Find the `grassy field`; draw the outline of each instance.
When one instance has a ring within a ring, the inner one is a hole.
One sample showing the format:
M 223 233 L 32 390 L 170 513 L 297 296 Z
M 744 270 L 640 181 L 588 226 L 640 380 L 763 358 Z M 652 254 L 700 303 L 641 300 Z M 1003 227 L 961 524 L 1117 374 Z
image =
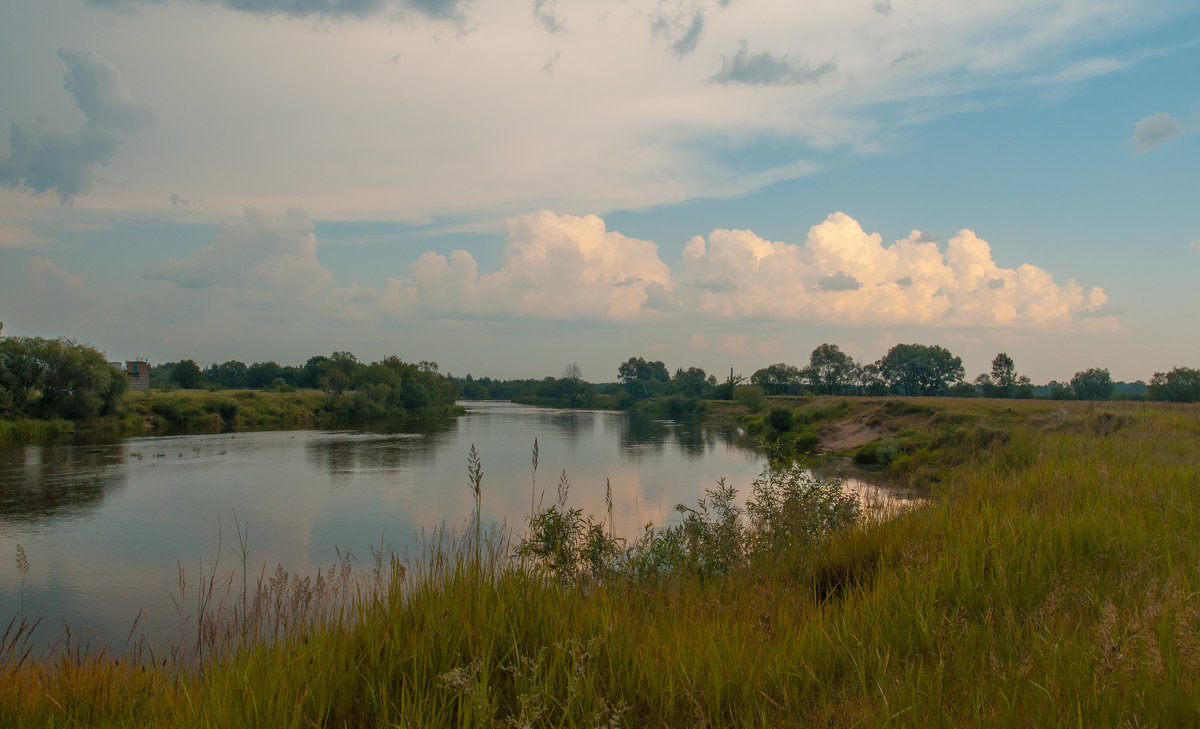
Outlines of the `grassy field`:
M 563 580 L 544 571 L 514 568 L 507 545 L 494 539 L 479 557 L 468 545 L 442 545 L 414 564 L 382 563 L 374 589 L 337 591 L 332 574 L 317 582 L 279 574 L 240 604 L 214 614 L 198 645 L 165 660 L 68 653 L 44 659 L 22 656 L 16 628 L 5 638 L 0 666 L 0 726 L 425 727 L 450 726 L 695 726 L 960 727 L 964 726 L 1179 727 L 1200 724 L 1200 406 L 960 400 L 851 401 L 845 407 L 824 399 L 795 407 L 842 408 L 845 420 L 866 420 L 881 435 L 853 451 L 883 475 L 928 492 L 927 505 L 890 519 L 868 519 L 782 558 L 744 561 L 725 575 L 682 570 L 648 576 Z

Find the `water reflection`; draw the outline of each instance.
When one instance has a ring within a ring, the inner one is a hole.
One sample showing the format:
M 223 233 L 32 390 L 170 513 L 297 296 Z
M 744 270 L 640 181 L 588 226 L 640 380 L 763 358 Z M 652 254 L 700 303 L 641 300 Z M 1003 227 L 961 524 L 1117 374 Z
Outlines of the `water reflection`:
M 352 431 L 332 432 L 323 437 L 305 440 L 305 457 L 309 467 L 324 470 L 332 477 L 345 476 L 362 470 L 394 472 L 407 468 L 428 466 L 434 462 L 438 451 L 455 425 L 454 420 L 441 419 L 434 421 L 415 421 L 372 432 Z
M 108 494 L 127 486 L 127 474 L 124 467 L 125 449 L 120 443 L 101 446 L 80 446 L 68 445 L 9 447 L 0 448 L 0 523 L 20 524 L 28 526 L 80 518 L 99 508 Z
M 155 635 L 172 635 L 178 623 L 175 601 L 182 566 L 193 581 L 217 559 L 229 570 L 234 516 L 241 527 L 249 525 L 250 568 L 283 566 L 292 573 L 311 574 L 347 553 L 367 556 L 384 535 L 398 553 L 415 544 L 417 531 L 470 520 L 475 501 L 466 486 L 466 453 L 474 444 L 483 458 L 483 522 L 519 530 L 537 497 L 553 500 L 561 472 L 570 472 L 570 506 L 598 516 L 606 511 L 605 488 L 612 483 L 616 534 L 635 536 L 648 521 L 662 525 L 675 518 L 675 503 L 692 503 L 723 476 L 743 490 L 762 467 L 760 455 L 739 445 L 737 432 L 693 422 L 667 422 L 610 411 L 565 411 L 495 403 L 465 403 L 469 413 L 461 418 L 352 431 L 280 431 L 137 438 L 104 445 L 0 448 L 0 559 L 9 559 L 10 569 L 0 571 L 0 604 L 13 605 L 22 597 L 27 615 L 43 618 L 48 643 L 61 625 L 82 626 L 118 651 L 128 634 L 132 617 L 145 609 L 144 627 Z M 23 545 L 32 566 L 23 580 L 11 566 L 17 543 Z M 534 438 L 541 444 L 536 482 L 530 466 Z
M 737 429 L 707 425 L 698 420 L 673 421 L 656 419 L 643 414 L 632 414 L 621 421 L 620 444 L 625 457 L 635 462 L 641 461 L 648 457 L 660 457 L 666 450 L 675 451 L 689 460 L 701 459 L 718 447 L 726 449 L 748 449 L 752 446 Z

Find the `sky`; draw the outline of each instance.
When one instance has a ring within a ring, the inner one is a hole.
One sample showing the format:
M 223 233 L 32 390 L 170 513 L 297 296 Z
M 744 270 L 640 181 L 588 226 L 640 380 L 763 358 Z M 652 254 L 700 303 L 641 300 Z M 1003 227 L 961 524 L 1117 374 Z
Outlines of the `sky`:
M 0 316 L 5 334 L 71 338 L 99 348 L 112 360 L 303 363 L 311 355 L 348 350 L 367 362 L 389 355 L 439 362 L 443 372 L 507 378 L 557 376 L 574 361 L 590 381 L 615 381 L 619 364 L 631 356 L 748 375 L 775 362 L 804 365 L 825 341 L 868 363 L 899 343 L 938 344 L 961 356 L 970 380 L 1002 350 L 1039 385 L 1096 366 L 1127 382 L 1200 361 L 1200 11 L 1194 0 L 160 0 L 41 0 L 0 4 Z

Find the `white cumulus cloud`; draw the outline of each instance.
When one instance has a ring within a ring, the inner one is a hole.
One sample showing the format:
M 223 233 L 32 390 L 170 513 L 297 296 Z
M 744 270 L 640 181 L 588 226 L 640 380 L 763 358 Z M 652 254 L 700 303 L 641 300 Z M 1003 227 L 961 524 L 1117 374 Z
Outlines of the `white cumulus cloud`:
M 480 272 L 478 263 L 467 251 L 457 250 L 447 256 L 428 250 L 411 263 L 407 277 L 390 279 L 380 302 L 396 314 L 427 313 L 441 316 L 626 321 L 705 319 L 731 321 L 750 319 L 855 326 L 977 326 L 1038 329 L 1111 328 L 1117 325 L 1102 289 L 1086 291 L 1072 280 L 1059 284 L 1050 273 L 1030 263 L 1007 269 L 994 262 L 989 244 L 970 230 L 961 230 L 941 248 L 920 230 L 886 247 L 878 234 L 866 233 L 852 217 L 838 212 L 811 228 L 803 244 L 767 241 L 751 231 L 715 229 L 705 238 L 696 236 L 686 245 L 675 271 L 660 259 L 656 244 L 609 231 L 600 217 L 560 215 L 545 210 L 509 219 L 508 243 L 503 264 L 494 272 Z M 734 338 L 721 341 L 725 351 L 743 351 L 747 341 Z M 693 349 L 708 346 L 703 337 L 692 337 Z
M 936 243 L 919 241 L 928 236 L 917 231 L 887 247 L 878 234 L 867 234 L 852 217 L 837 212 L 811 228 L 804 245 L 765 241 L 750 231 L 714 230 L 706 240 L 696 236 L 684 250 L 683 290 L 685 303 L 710 316 L 724 318 L 762 317 L 843 325 L 938 325 L 1048 328 L 1077 325 L 1112 327 L 1116 321 L 1101 315 L 1108 297 L 1097 287 L 1086 293 L 1073 280 L 1059 285 L 1047 271 L 1027 263 L 1011 270 L 996 265 L 988 243 L 968 230 L 959 231 L 941 252 Z
M 508 242 L 501 270 L 480 275 L 477 262 L 467 251 L 457 250 L 447 256 L 425 251 L 411 266 L 407 278 L 389 280 L 384 297 L 385 305 L 397 311 L 415 309 L 439 315 L 510 316 L 538 319 L 600 319 L 620 321 L 654 316 L 655 312 L 675 308 L 670 270 L 659 258 L 656 244 L 607 231 L 603 220 L 594 215 L 579 217 L 544 210 L 508 219 Z

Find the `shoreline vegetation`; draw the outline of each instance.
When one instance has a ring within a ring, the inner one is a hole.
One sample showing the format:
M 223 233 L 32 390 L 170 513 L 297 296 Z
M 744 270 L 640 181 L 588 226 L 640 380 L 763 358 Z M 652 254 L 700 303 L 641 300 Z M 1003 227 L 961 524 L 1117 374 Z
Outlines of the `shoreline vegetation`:
M 727 419 L 731 403 L 755 415 L 771 404 L 766 426 L 752 417 L 741 419 L 797 455 L 812 449 L 820 438 L 813 423 L 837 413 L 803 414 L 793 431 L 787 398 L 814 398 L 820 395 L 875 397 L 952 397 L 956 399 L 1200 401 L 1200 370 L 1177 366 L 1167 373 L 1156 372 L 1149 382 L 1113 382 L 1107 369 L 1093 368 L 1076 373 L 1069 382 L 1035 387 L 1005 352 L 996 354 L 990 371 L 966 382 L 961 359 L 939 345 L 897 344 L 875 363 L 860 363 L 831 343 L 817 346 L 804 368 L 777 362 L 746 377 L 731 372 L 723 382 L 698 367 L 679 368 L 672 374 L 663 362 L 632 356 L 619 366 L 616 383 L 588 383 L 576 363 L 569 364 L 560 376 L 510 381 L 443 374 L 435 362 L 408 363 L 393 355 L 369 364 L 344 351 L 310 357 L 302 366 L 284 366 L 272 361 L 250 364 L 232 360 L 202 369 L 191 359 L 148 367 L 148 390 L 129 393 L 129 376 L 92 347 L 64 339 L 0 336 L 0 442 L 47 440 L 75 435 L 107 437 L 245 429 L 332 426 L 464 414 L 456 399 L 505 400 L 542 407 L 626 410 L 662 419 L 678 420 L 703 416 L 710 410 Z M 126 363 L 141 372 L 141 363 Z
M 107 362 L 103 355 L 92 347 L 64 339 L 0 336 L 0 442 L 49 440 L 67 437 L 111 437 L 270 428 L 325 427 L 464 414 L 456 402 L 458 386 L 431 362 L 407 363 L 393 355 L 372 363 L 362 363 L 350 352 L 311 357 L 302 367 L 285 367 L 272 362 L 247 365 L 230 361 L 202 371 L 192 359 L 149 368 L 149 388 L 130 392 L 130 377 L 126 370 Z
M 280 392 L 245 390 L 150 390 L 126 393 L 118 413 L 79 422 L 65 419 L 0 421 L 0 442 L 43 442 L 57 439 L 131 437 L 145 435 L 171 435 L 239 430 L 286 429 L 308 427 L 334 427 L 420 418 L 454 417 L 466 413 L 462 407 L 454 403 L 424 406 L 410 410 L 363 407 L 353 393 L 334 394 L 315 390 Z
M 755 484 L 718 484 L 701 503 L 680 506 L 681 524 L 629 542 L 613 539 L 607 520 L 571 509 L 569 477 L 563 473 L 556 503 L 531 515 L 523 535 L 482 537 L 478 518 L 457 537 L 436 535 L 412 561 L 378 553 L 368 590 L 347 589 L 343 570 L 303 577 L 283 571 L 204 609 L 195 642 L 166 656 L 86 652 L 69 639 L 59 654 L 40 658 L 22 650 L 23 623 L 15 619 L 0 644 L 0 726 L 479 726 L 899 726 L 1194 726 L 1200 723 L 1200 483 L 1200 405 L 822 397 L 788 407 L 801 432 L 819 422 L 820 438 L 891 480 L 925 489 L 924 505 L 886 518 L 837 518 L 806 532 L 802 505 L 828 491 L 798 481 L 788 459 L 775 460 Z M 465 476 L 478 504 L 488 498 L 487 464 L 474 457 Z M 756 509 L 732 510 L 726 488 L 750 489 Z M 773 408 L 758 415 L 761 431 L 784 424 Z

